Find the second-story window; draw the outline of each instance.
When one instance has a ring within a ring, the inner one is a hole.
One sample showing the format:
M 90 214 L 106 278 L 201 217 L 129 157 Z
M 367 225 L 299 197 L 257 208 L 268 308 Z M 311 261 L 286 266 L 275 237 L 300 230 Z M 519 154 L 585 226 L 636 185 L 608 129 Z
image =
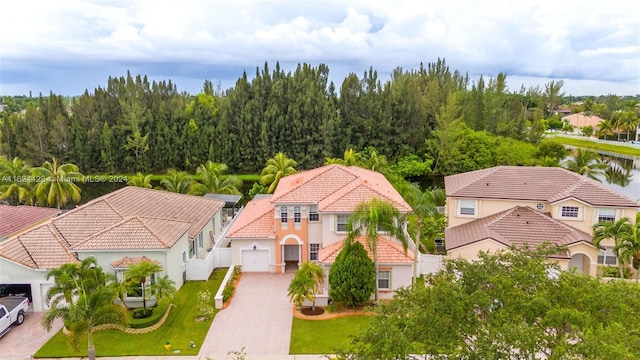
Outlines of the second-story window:
M 579 207 L 575 206 L 562 206 L 561 211 L 561 217 L 570 218 L 578 218 L 579 214 Z
M 288 210 L 286 206 L 281 206 L 280 209 L 280 215 L 281 223 L 288 223 Z
M 318 210 L 316 205 L 311 205 L 309 208 L 309 221 L 310 221 L 314 222 L 319 221 L 319 217 Z
M 615 209 L 605 208 L 599 208 L 598 211 L 598 222 L 603 222 L 607 221 L 611 222 L 615 222 L 616 218 L 616 211 Z
M 348 215 L 344 214 L 340 214 L 336 216 L 336 231 L 342 232 L 346 232 L 347 231 L 347 227 Z
M 293 215 L 294 219 L 294 223 L 300 223 L 301 221 L 301 207 L 299 206 L 295 206 L 294 209 L 294 213 Z
M 465 215 L 472 216 L 476 215 L 476 204 L 477 206 L 476 200 L 459 199 L 459 215 Z

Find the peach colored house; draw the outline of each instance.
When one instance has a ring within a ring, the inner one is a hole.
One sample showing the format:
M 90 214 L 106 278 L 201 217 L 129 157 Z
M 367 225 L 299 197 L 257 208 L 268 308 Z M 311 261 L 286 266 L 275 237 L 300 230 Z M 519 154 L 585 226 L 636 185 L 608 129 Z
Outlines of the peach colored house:
M 594 132 L 598 131 L 600 124 L 603 120 L 603 119 L 595 115 L 588 115 L 584 113 L 576 113 L 568 115 L 562 117 L 562 121 L 570 123 L 574 128 L 574 133 L 581 134 L 580 129 L 587 126 L 591 126 Z
M 564 269 L 574 268 L 583 273 L 595 275 L 599 265 L 616 265 L 612 241 L 603 241 L 601 250 L 592 245 L 592 225 L 600 221 L 615 221 L 624 217 L 634 222 L 640 203 L 610 189 L 598 182 L 561 168 L 537 167 L 499 166 L 445 177 L 445 189 L 447 197 L 446 214 L 449 223 L 445 233 L 446 248 L 449 256 L 476 259 L 479 251 L 493 251 L 527 243 L 534 246 L 545 241 L 566 246 L 568 250 L 565 254 L 559 254 L 554 258 Z
M 121 264 L 134 262 L 143 257 L 156 261 L 164 268 L 159 276 L 168 275 L 179 289 L 188 278 L 187 271 L 192 260 L 206 256 L 216 236 L 222 233 L 222 218 L 221 211 L 225 202 L 200 197 L 134 187 L 126 187 L 89 202 L 54 218 L 38 226 L 19 233 L 0 243 L 0 282 L 6 284 L 31 284 L 34 310 L 39 311 L 48 309 L 45 299 L 47 291 L 54 281 L 45 279 L 46 272 L 67 262 L 77 262 L 91 256 L 95 257 L 105 272 L 111 272 L 122 279 L 124 269 Z M 128 304 L 134 303 L 137 299 L 129 299 Z
M 241 265 L 243 271 L 253 271 L 279 273 L 294 269 L 304 261 L 314 261 L 324 265 L 328 271 L 347 234 L 346 229 L 347 219 L 359 203 L 378 198 L 393 203 L 402 214 L 412 211 L 410 207 L 382 174 L 354 166 L 348 167 L 334 164 L 294 174 L 281 179 L 273 195 L 262 195 L 249 202 L 228 231 L 227 237 L 231 242 L 234 264 Z M 380 288 L 388 291 L 390 297 L 392 290 L 411 283 L 413 254 L 411 250 L 398 252 L 398 243 L 381 233 L 380 238 L 379 262 L 381 270 Z

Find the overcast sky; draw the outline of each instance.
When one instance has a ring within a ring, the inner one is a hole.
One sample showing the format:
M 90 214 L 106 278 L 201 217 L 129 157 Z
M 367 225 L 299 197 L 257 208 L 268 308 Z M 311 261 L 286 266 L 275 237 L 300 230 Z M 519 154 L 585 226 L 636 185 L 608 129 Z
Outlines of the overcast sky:
M 272 70 L 277 60 L 285 70 L 294 70 L 296 63 L 327 64 L 337 88 L 347 73 L 363 74 L 371 65 L 385 81 L 395 67 L 410 69 L 444 58 L 451 69 L 477 76 L 493 77 L 500 72 L 506 73 L 509 90 L 516 91 L 522 86 L 543 85 L 553 79 L 565 81 L 565 95 L 640 94 L 640 7 L 635 1 L 609 0 L 502 1 L 450 0 L 436 1 L 350 0 L 346 1 L 178 0 L 173 1 L 145 0 L 4 0 L 1 7 L 0 36 L 0 95 L 47 94 L 74 95 L 105 85 L 109 76 L 124 76 L 129 69 L 133 74 L 146 74 L 152 80 L 172 80 L 181 92 L 199 93 L 205 79 L 229 88 L 246 70 L 250 78 L 267 60 Z

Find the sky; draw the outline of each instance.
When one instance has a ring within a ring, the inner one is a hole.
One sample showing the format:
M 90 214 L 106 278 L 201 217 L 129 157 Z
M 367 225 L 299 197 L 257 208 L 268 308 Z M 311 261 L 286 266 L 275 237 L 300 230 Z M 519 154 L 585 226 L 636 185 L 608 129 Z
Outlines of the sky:
M 324 1 L 246 0 L 224 1 L 202 0 L 3 0 L 1 9 L 0 34 L 0 95 L 56 94 L 73 96 L 106 84 L 109 76 L 121 77 L 127 73 L 147 75 L 150 80 L 172 80 L 180 91 L 196 94 L 201 91 L 205 78 L 225 88 L 231 87 L 245 70 L 250 77 L 267 62 L 272 70 L 277 60 L 285 71 L 293 71 L 298 63 L 327 64 L 337 88 L 348 73 L 361 75 L 372 66 L 384 82 L 397 67 L 408 70 L 444 59 L 451 69 L 468 74 L 471 79 L 495 77 L 500 72 L 506 73 L 509 91 L 519 91 L 521 87 L 543 86 L 553 80 L 562 80 L 564 95 L 640 95 L 640 7 L 635 1 L 548 0 L 426 0 L 418 1 L 364 0 Z

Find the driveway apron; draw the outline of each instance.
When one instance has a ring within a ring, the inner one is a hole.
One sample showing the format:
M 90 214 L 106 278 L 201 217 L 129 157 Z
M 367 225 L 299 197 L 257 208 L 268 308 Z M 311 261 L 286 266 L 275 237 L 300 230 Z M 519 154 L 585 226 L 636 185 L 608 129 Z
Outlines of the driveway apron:
M 287 290 L 293 275 L 292 273 L 279 274 L 263 273 L 243 273 L 237 287 L 230 304 L 216 315 L 199 353 L 199 357 L 226 358 L 227 353 L 239 351 L 244 347 L 244 352 L 248 355 L 275 355 L 286 356 L 289 352 L 292 318 L 292 306 L 287 295 Z

